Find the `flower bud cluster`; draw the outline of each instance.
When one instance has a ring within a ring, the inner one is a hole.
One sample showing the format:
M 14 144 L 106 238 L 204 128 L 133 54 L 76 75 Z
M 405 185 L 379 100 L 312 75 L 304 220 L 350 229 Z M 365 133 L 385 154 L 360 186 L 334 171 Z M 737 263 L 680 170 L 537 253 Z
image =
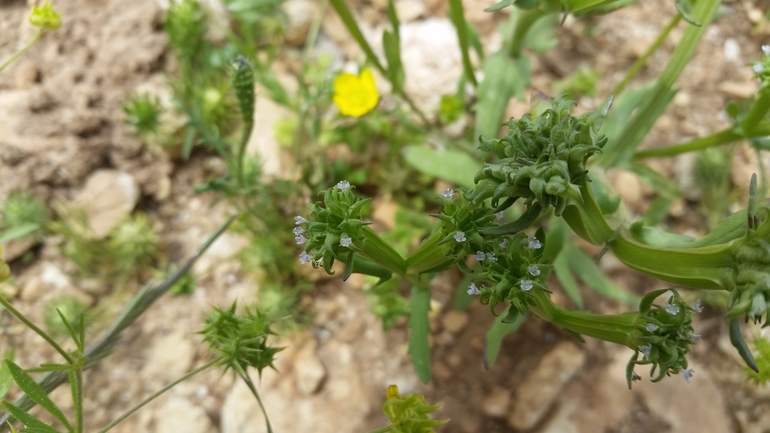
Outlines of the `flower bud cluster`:
M 475 283 L 478 287 L 480 303 L 488 305 L 493 314 L 498 303 L 509 303 L 512 307 L 508 313 L 512 315 L 525 314 L 528 308 L 535 304 L 534 293 L 539 290 L 547 291 L 542 280 L 547 273 L 545 269 L 551 266 L 542 263 L 543 250 L 541 240 L 537 237 L 544 238 L 543 232 L 539 231 L 536 237 L 530 238 L 523 233 L 519 233 L 509 238 L 505 238 L 506 242 L 492 243 L 491 252 L 484 253 L 485 257 L 480 262 L 481 272 L 474 276 Z M 489 282 L 491 286 L 483 286 L 483 282 Z M 480 253 L 475 257 L 479 259 Z
M 582 203 L 578 181 L 587 175 L 586 162 L 589 157 L 601 151 L 607 139 L 598 133 L 603 118 L 611 101 L 598 110 L 574 117 L 569 114 L 575 102 L 561 97 L 552 99 L 552 106 L 536 118 L 527 113 L 519 120 L 511 119 L 508 123 L 509 132 L 507 136 L 499 139 L 481 140 L 480 149 L 489 152 L 499 159 L 495 162 L 487 163 L 476 175 L 474 181 L 476 185 L 470 198 L 474 203 L 490 198 L 497 211 L 512 205 L 518 198 L 524 198 L 528 208 L 536 201 L 544 208 L 554 206 L 556 215 L 560 215 L 566 206 L 573 202 Z
M 653 300 L 668 290 L 659 290 L 650 293 L 644 297 L 640 303 L 640 311 L 634 326 L 636 335 L 633 340 L 637 346 L 634 354 L 628 363 L 627 372 L 627 379 L 630 387 L 631 381 L 639 378 L 633 371 L 635 365 L 652 365 L 650 374 L 652 381 L 656 382 L 672 374 L 682 373 L 687 381 L 691 377 L 692 371 L 687 369 L 688 365 L 686 357 L 690 350 L 691 345 L 700 340 L 699 336 L 693 333 L 692 320 L 693 312 L 701 309 L 698 302 L 693 306 L 687 305 L 676 291 L 671 290 L 672 294 L 665 305 L 661 306 L 653 304 Z
M 440 214 L 432 215 L 442 221 L 441 233 L 443 237 L 439 244 L 444 246 L 445 255 L 454 259 L 456 263 L 466 271 L 470 271 L 465 265 L 464 260 L 466 256 L 474 254 L 479 251 L 490 251 L 492 244 L 480 232 L 485 229 L 497 226 L 497 219 L 491 208 L 480 202 L 471 202 L 467 197 L 469 193 L 463 188 L 459 194 L 452 191 L 452 195 L 445 191 L 445 200 Z
M 301 263 L 312 262 L 313 266 L 323 266 L 327 273 L 333 274 L 331 269 L 335 259 L 343 252 L 348 252 L 357 249 L 356 244 L 362 242 L 361 227 L 370 224 L 363 221 L 362 216 L 362 208 L 371 199 L 365 199 L 355 195 L 349 182 L 341 181 L 335 186 L 324 191 L 324 201 L 313 204 L 311 212 L 307 219 L 300 216 L 295 218 L 296 226 L 294 230 L 296 243 L 305 246 L 299 257 Z

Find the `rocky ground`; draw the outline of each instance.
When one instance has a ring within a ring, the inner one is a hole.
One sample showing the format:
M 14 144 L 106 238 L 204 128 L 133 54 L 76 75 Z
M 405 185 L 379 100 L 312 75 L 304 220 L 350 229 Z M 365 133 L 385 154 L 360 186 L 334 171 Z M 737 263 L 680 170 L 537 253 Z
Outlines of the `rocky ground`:
M 704 339 L 692 355 L 695 376 L 689 385 L 679 376 L 654 385 L 644 381 L 628 391 L 623 374 L 629 351 L 592 340 L 582 344 L 539 320 L 528 320 L 517 333 L 507 338 L 496 365 L 488 371 L 481 365 L 485 333 L 492 319 L 486 307 L 473 305 L 466 311 L 452 310 L 455 275 L 443 275 L 432 284 L 437 313 L 432 317 L 433 381 L 425 386 L 416 378 L 406 353 L 406 327 L 402 324 L 385 334 L 356 281 L 323 280 L 305 301 L 312 324 L 277 343 L 287 347 L 276 362 L 280 375 L 268 370 L 259 387 L 276 432 L 363 432 L 385 424 L 380 408 L 387 385 L 396 383 L 403 392 L 424 392 L 428 401 L 443 404 L 436 417 L 453 419 L 444 432 L 746 432 L 770 432 L 770 392 L 746 384 L 720 312 L 707 309 L 694 326 Z M 107 231 L 134 209 L 147 212 L 173 260 L 188 256 L 226 217 L 228 208 L 191 189 L 220 169 L 214 157 L 200 154 L 187 163 L 172 162 L 164 153 L 133 138 L 123 123 L 122 103 L 135 89 L 162 88 L 168 60 L 161 24 L 166 3 L 162 0 L 57 0 L 55 6 L 65 14 L 62 28 L 46 35 L 15 64 L 0 74 L 0 200 L 15 190 L 28 190 L 47 203 L 85 203 L 95 229 Z M 196 266 L 197 284 L 192 297 L 165 297 L 128 331 L 113 355 L 85 375 L 88 431 L 102 426 L 168 382 L 209 360 L 197 332 L 210 305 L 227 306 L 234 300 L 254 301 L 259 289 L 232 257 L 246 242 L 234 234 L 224 235 Z M 757 59 L 761 43 L 770 43 L 770 34 L 750 30 L 769 4 L 732 1 L 724 5 L 724 14 L 709 32 L 678 84 L 681 89 L 645 146 L 674 143 L 716 131 L 729 124 L 721 111 L 727 100 L 749 97 L 756 89 L 747 62 Z M 567 22 L 558 31 L 560 47 L 533 59 L 533 86 L 550 94 L 553 82 L 587 64 L 601 74 L 599 97 L 580 101 L 581 108 L 594 108 L 654 39 L 674 10 L 673 1 L 645 1 L 608 16 Z M 212 370 L 179 385 L 113 430 L 117 432 L 264 432 L 259 408 L 243 384 Z M 402 26 L 408 90 L 421 107 L 436 106 L 438 95 L 452 92 L 462 69 L 454 31 L 446 16 L 447 3 L 437 0 L 397 0 Z M 60 254 L 55 236 L 34 247 L 34 259 L 28 262 L 17 259 L 32 245 L 3 245 L 17 283 L 3 288 L 22 312 L 39 321 L 44 302 L 63 293 L 73 294 L 109 318 L 130 293 L 92 281 L 79 280 L 73 266 Z M 361 54 L 332 11 L 309 0 L 288 0 L 294 41 L 302 41 L 313 14 L 326 11 L 317 49 L 334 54 L 337 66 Z M 15 349 L 18 363 L 30 367 L 56 358 L 39 339 L 4 313 L 0 325 L 0 350 Z M 28 4 L 20 0 L 0 0 L 0 58 L 5 58 L 35 33 L 25 19 Z M 493 1 L 466 0 L 467 18 L 477 27 L 491 52 L 502 43 L 496 27 L 508 16 L 481 12 Z M 654 191 L 626 173 L 616 172 L 609 175 L 632 211 L 643 212 Z M 282 115 L 266 101 L 259 101 L 253 151 L 269 152 L 276 147 L 270 123 Z M 375 39 L 385 26 L 384 0 L 355 1 L 366 35 Z M 663 287 L 659 282 L 636 277 L 608 256 L 601 263 L 618 284 L 638 292 Z M 744 188 L 759 163 L 747 147 L 737 146 L 733 158 L 733 183 Z M 650 164 L 687 188 L 689 156 Z M 681 34 L 680 26 L 640 74 L 639 81 L 656 76 Z M 693 215 L 693 196 L 672 205 L 671 221 L 685 221 Z M 597 311 L 616 312 L 624 308 L 594 296 L 587 305 Z M 279 62 L 289 79 L 297 49 L 288 47 Z M 267 153 L 268 171 L 281 172 L 282 159 Z M 55 400 L 68 408 L 68 390 L 54 392 Z M 511 102 L 510 114 L 519 115 L 526 103 Z

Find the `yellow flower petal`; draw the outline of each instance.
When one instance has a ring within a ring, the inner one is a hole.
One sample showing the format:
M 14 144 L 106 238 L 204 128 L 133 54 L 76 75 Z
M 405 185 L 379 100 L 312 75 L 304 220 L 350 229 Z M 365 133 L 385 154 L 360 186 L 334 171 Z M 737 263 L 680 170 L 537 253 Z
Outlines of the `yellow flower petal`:
M 333 83 L 334 94 L 333 99 L 334 104 L 338 106 L 342 114 L 355 117 L 359 117 L 375 108 L 379 99 L 379 94 L 377 90 L 373 75 L 370 69 L 366 68 L 358 76 L 347 73 L 340 73 Z

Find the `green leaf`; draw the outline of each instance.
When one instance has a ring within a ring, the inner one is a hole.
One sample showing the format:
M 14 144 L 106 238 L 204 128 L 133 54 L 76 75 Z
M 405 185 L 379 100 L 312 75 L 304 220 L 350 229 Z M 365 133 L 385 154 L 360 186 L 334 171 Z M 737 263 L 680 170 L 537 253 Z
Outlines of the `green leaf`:
M 579 309 L 583 308 L 582 296 L 579 287 L 570 270 L 565 254 L 560 254 L 554 262 L 553 261 L 554 272 L 564 291 L 568 297 Z
M 26 223 L 9 229 L 4 231 L 0 235 L 0 243 L 6 242 L 12 240 L 22 238 L 36 232 L 41 229 L 40 225 L 36 223 Z
M 657 82 L 653 81 L 640 87 L 634 88 L 627 88 L 615 97 L 611 108 L 603 119 L 600 132 L 606 136 L 609 142 L 618 139 L 626 123 L 633 113 L 635 109 L 639 107 L 644 99 L 650 94 L 655 87 Z
M 8 391 L 13 383 L 13 379 L 11 375 L 10 376 L 10 371 L 8 367 L 4 362 L 0 366 L 0 399 L 2 399 Z
M 551 14 L 553 15 L 543 17 L 539 19 L 534 23 L 526 34 L 522 44 L 523 48 L 531 50 L 536 53 L 543 53 L 553 48 L 559 43 L 555 33 L 557 22 L 560 18 L 558 14 Z
M 506 110 L 511 97 L 523 98 L 525 89 L 530 83 L 530 64 L 528 58 L 523 56 L 513 60 L 505 52 L 501 51 L 486 58 L 482 65 L 484 80 L 478 85 L 478 101 L 476 107 L 476 121 L 474 133 L 475 138 L 482 137 L 489 139 L 497 137 Z
M 8 367 L 11 375 L 18 386 L 32 400 L 41 406 L 58 420 L 71 432 L 74 430 L 69 422 L 62 412 L 49 397 L 39 384 L 28 374 L 16 364 L 9 360 L 5 360 L 5 363 Z M 19 420 L 24 423 L 20 418 Z
M 411 293 L 409 326 L 410 330 L 408 352 L 411 356 L 413 365 L 418 376 L 424 384 L 430 382 L 430 350 L 428 340 L 429 331 L 428 314 L 430 307 L 430 291 L 413 287 Z
M 684 20 L 691 24 L 695 26 L 701 26 L 701 23 L 694 19 L 691 14 L 692 8 L 692 2 L 688 0 L 675 0 L 674 2 L 677 10 Z
M 467 154 L 459 151 L 449 149 L 439 150 L 423 145 L 413 145 L 405 147 L 402 151 L 406 162 L 421 173 L 449 182 L 456 185 L 470 188 L 474 187 L 473 178 L 476 172 L 482 168 L 480 162 Z
M 570 244 L 566 244 L 564 253 L 570 268 L 579 278 L 600 295 L 613 299 L 628 305 L 635 305 L 638 301 L 638 297 L 625 291 L 610 281 L 604 274 L 595 262 L 588 255 L 578 248 Z
M 9 402 L 2 402 L 8 412 L 21 423 L 27 427 L 26 431 L 37 431 L 43 433 L 59 433 L 57 430 L 37 419 L 20 408 Z
M 519 315 L 515 322 L 505 323 L 503 321 L 507 314 L 497 317 L 486 334 L 486 342 L 484 362 L 485 368 L 489 369 L 494 365 L 499 354 L 500 348 L 504 337 L 516 331 L 524 321 L 526 317 L 525 315 Z M 512 305 L 508 308 L 514 308 Z
M 515 0 L 501 0 L 501 1 L 492 6 L 485 9 L 484 8 L 484 12 L 495 12 L 509 6 L 513 5 L 514 1 Z

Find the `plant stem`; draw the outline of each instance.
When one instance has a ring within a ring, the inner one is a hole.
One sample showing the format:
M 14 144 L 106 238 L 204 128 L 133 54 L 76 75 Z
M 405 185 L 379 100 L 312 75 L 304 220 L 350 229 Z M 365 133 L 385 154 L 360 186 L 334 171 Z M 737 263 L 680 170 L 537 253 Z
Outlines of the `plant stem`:
M 512 58 L 516 58 L 520 57 L 525 37 L 530 28 L 541 18 L 546 16 L 548 13 L 537 8 L 535 9 L 523 11 L 519 17 L 512 34 L 509 43 L 509 54 Z
M 36 33 L 30 41 L 22 48 L 15 53 L 5 62 L 0 66 L 0 71 L 4 70 L 8 66 L 12 63 L 19 57 L 37 41 L 44 31 L 45 30 L 41 27 Z
M 740 129 L 746 134 L 750 134 L 757 125 L 765 116 L 770 108 L 770 87 L 764 87 L 759 92 L 756 101 L 754 102 L 746 115 L 740 123 Z
M 77 433 L 83 433 L 83 381 L 82 366 L 79 366 L 74 372 L 70 372 L 69 377 L 70 375 L 71 388 L 75 417 L 75 428 Z
M 259 395 L 254 384 L 247 371 L 242 368 L 238 363 L 235 367 L 239 375 L 244 381 L 247 385 L 250 390 L 257 400 L 260 407 L 265 417 L 266 424 L 268 433 L 273 433 L 273 432 L 268 416 L 267 412 Z
M 113 421 L 105 427 L 101 429 L 98 433 L 102 433 L 106 432 L 151 401 L 181 382 L 216 364 L 219 360 L 214 360 L 205 364 L 186 374 L 181 377 L 150 396 L 141 402 Z
M 546 292 L 539 290 L 535 294 L 536 306 L 529 309 L 533 314 L 553 324 L 579 334 L 630 347 L 632 346 L 636 320 L 640 313 L 626 313 L 615 315 L 605 315 L 566 310 L 554 304 Z
M 653 157 L 669 157 L 689 152 L 702 150 L 708 148 L 732 142 L 741 139 L 741 135 L 737 133 L 731 128 L 717 132 L 709 136 L 698 138 L 682 144 L 662 148 L 639 151 L 634 154 L 634 159 L 637 160 Z
M 74 360 L 55 340 L 29 320 L 20 312 L 11 305 L 9 301 L 2 296 L 0 296 L 0 304 L 12 314 L 25 324 L 28 327 L 38 334 L 58 352 L 62 355 L 68 364 L 73 364 Z
M 708 136 L 695 139 L 688 142 L 673 146 L 663 148 L 641 151 L 634 154 L 634 159 L 638 160 L 651 157 L 668 157 L 689 152 L 702 150 L 708 148 L 730 143 L 742 139 L 748 139 L 760 137 L 764 137 L 770 135 L 770 121 L 763 121 L 757 123 L 743 134 L 735 131 L 735 128 L 728 128 Z
M 636 60 L 626 73 L 624 77 L 613 89 L 611 93 L 613 95 L 618 95 L 623 91 L 625 87 L 644 66 L 652 55 L 663 43 L 673 29 L 677 26 L 681 19 L 681 15 L 677 13 L 671 20 L 667 26 L 662 30 L 654 42 L 642 56 Z

